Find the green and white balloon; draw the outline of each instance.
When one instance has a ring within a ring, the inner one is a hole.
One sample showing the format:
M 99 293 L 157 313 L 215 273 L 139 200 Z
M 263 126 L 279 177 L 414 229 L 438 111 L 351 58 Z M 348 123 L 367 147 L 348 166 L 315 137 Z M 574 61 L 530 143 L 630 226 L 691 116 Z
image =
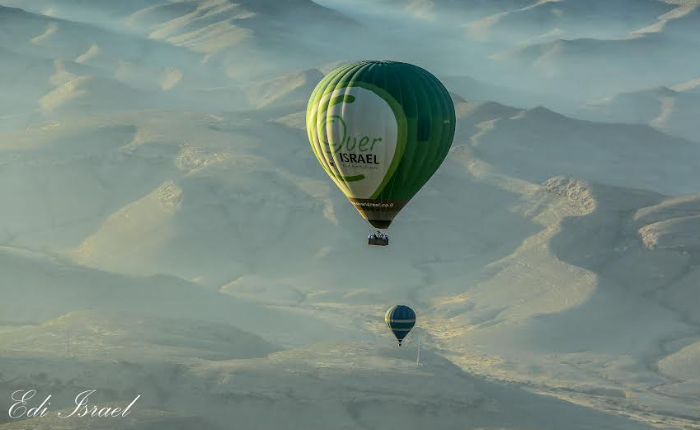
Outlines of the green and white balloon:
M 315 155 L 324 169 L 364 218 L 377 228 L 387 228 L 398 213 L 438 169 L 448 153 L 454 136 L 456 119 L 453 102 L 447 90 L 438 79 L 422 68 L 406 63 L 386 61 L 364 61 L 340 67 L 327 75 L 317 86 L 309 101 L 306 119 L 308 136 Z

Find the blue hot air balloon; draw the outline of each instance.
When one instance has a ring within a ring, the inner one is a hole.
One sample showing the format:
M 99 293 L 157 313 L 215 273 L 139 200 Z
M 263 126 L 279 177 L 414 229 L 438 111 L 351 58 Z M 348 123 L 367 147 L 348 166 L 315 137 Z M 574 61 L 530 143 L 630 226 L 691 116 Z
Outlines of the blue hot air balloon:
M 385 315 L 385 321 L 388 327 L 393 333 L 398 341 L 400 347 L 403 340 L 409 333 L 414 326 L 416 321 L 416 314 L 410 307 L 403 305 L 397 305 L 390 308 Z

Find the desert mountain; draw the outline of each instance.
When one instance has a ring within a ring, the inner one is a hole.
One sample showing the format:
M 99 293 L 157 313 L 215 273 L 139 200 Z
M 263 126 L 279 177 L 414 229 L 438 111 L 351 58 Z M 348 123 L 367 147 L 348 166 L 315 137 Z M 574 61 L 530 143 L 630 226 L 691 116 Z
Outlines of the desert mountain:
M 70 388 L 77 390 L 88 384 L 96 390 L 93 402 L 106 405 L 120 397 L 133 398 L 136 394 L 128 389 L 130 381 L 140 380 L 142 398 L 132 414 L 118 427 L 127 429 L 158 428 L 168 423 L 180 429 L 184 423 L 197 423 L 188 414 L 211 417 L 200 422 L 222 428 L 234 420 L 241 425 L 254 425 L 262 429 L 274 428 L 293 413 L 295 421 L 313 430 L 336 425 L 377 427 L 390 421 L 411 429 L 422 428 L 428 424 L 449 427 L 469 422 L 475 426 L 491 425 L 512 426 L 524 424 L 546 429 L 557 429 L 565 424 L 582 429 L 600 425 L 613 429 L 646 429 L 650 427 L 632 421 L 512 387 L 472 377 L 430 350 L 423 351 L 421 367 L 416 365 L 413 349 L 398 350 L 373 343 L 327 342 L 271 354 L 264 358 L 219 360 L 213 361 L 202 359 L 186 365 L 172 363 L 158 368 L 140 360 L 87 361 L 80 368 L 66 358 L 41 359 L 25 358 L 26 365 L 17 368 L 12 384 L 26 384 L 42 380 L 42 373 L 32 374 L 30 369 L 43 365 L 61 368 L 70 380 L 52 379 L 53 403 L 56 409 L 67 408 L 60 412 L 69 412 Z M 18 424 L 39 426 L 56 425 L 54 414 L 48 417 L 5 424 L 2 428 L 16 429 Z M 180 416 L 153 411 L 154 403 L 179 410 Z M 97 346 L 105 335 L 97 330 L 91 343 L 82 347 Z M 0 387 L 7 387 L 10 381 L 0 378 Z M 120 325 L 111 325 L 112 330 L 120 330 Z
M 127 311 L 133 314 L 170 319 L 184 319 L 197 320 L 214 324 L 228 324 L 261 335 L 270 342 L 282 345 L 302 344 L 311 339 L 325 339 L 329 328 L 324 326 L 323 317 L 308 315 L 300 315 L 292 311 L 268 308 L 245 299 L 231 297 L 186 281 L 168 276 L 134 277 L 114 274 L 72 265 L 25 251 L 3 248 L 0 257 L 0 264 L 9 285 L 2 290 L 6 300 L 2 302 L 2 323 L 15 327 L 27 324 L 37 324 L 73 311 L 94 310 L 101 313 Z M 348 324 L 334 335 L 352 338 L 360 333 Z M 86 319 L 95 318 L 94 314 L 87 314 Z M 83 318 L 79 314 L 70 318 Z
M 3 335 L 3 346 L 10 351 L 22 351 L 21 357 L 63 357 L 67 354 L 93 360 L 109 360 L 151 362 L 165 359 L 175 361 L 190 361 L 196 358 L 202 358 L 213 361 L 225 359 L 241 359 L 265 356 L 279 350 L 259 337 L 227 325 L 192 320 L 145 317 L 137 314 L 119 313 L 107 311 L 78 311 L 68 313 L 37 326 L 27 326 Z
M 118 420 L 93 417 L 80 417 L 76 415 L 70 416 L 74 411 L 76 407 L 59 410 L 54 410 L 46 417 L 26 419 L 0 425 L 1 430 L 20 430 L 28 428 L 39 430 L 49 430 L 59 428 L 78 428 L 85 425 L 93 426 L 108 430 L 188 430 L 194 428 L 205 430 L 212 430 L 217 429 L 213 425 L 200 417 L 190 416 L 183 416 L 170 412 L 152 409 L 131 410 L 127 417 L 122 417 Z M 128 403 L 121 402 L 108 404 L 104 403 L 95 405 L 99 408 L 112 408 L 117 407 L 126 408 Z M 58 417 L 58 413 L 67 418 Z
M 528 72 L 540 78 L 546 78 L 548 83 L 534 79 L 530 85 L 563 88 L 575 81 L 581 95 L 588 94 L 588 98 L 607 96 L 602 92 L 628 92 L 692 79 L 699 73 L 700 65 L 695 57 L 682 54 L 696 49 L 700 41 L 696 31 L 699 13 L 698 2 L 665 3 L 653 1 L 643 3 L 653 8 L 673 6 L 671 10 L 650 21 L 649 24 L 623 34 L 605 36 L 597 33 L 566 38 L 559 29 L 550 31 L 547 39 L 524 44 L 519 47 L 491 56 L 494 60 Z M 541 2 L 558 8 L 559 2 Z M 629 10 L 622 1 L 622 10 Z M 582 14 L 572 14 L 573 18 Z M 562 2 L 572 4 L 577 2 Z
M 323 26 L 333 25 L 341 41 L 343 33 L 353 28 L 357 24 L 335 11 L 323 7 L 309 0 L 298 0 L 282 2 L 267 1 L 248 1 L 232 3 L 228 0 L 171 2 L 161 1 L 95 2 L 77 8 L 73 2 L 62 0 L 46 0 L 32 3 L 29 7 L 23 3 L 10 1 L 4 3 L 37 11 L 50 10 L 53 16 L 68 17 L 82 22 L 97 23 L 108 29 L 123 34 L 123 38 L 135 38 L 144 46 L 168 45 L 171 49 L 149 50 L 140 54 L 155 60 L 180 60 L 191 65 L 205 63 L 210 70 L 216 70 L 222 79 L 241 79 L 297 68 L 303 64 L 296 54 L 299 50 L 312 50 L 321 62 L 341 59 L 320 39 Z M 102 48 L 100 41 L 94 41 L 96 49 Z M 123 57 L 124 61 L 137 62 Z M 240 58 L 247 58 L 244 65 Z M 179 69 L 178 64 L 170 65 Z
M 646 124 L 671 135 L 675 135 L 693 141 L 697 141 L 700 135 L 697 119 L 700 114 L 700 96 L 691 91 L 678 91 L 665 87 L 661 87 L 647 90 L 620 94 L 587 103 L 581 106 L 577 113 L 580 117 L 594 121 L 636 124 Z
M 0 306 L 0 391 L 9 392 L 18 384 L 53 390 L 66 408 L 79 389 L 99 389 L 95 402 L 118 402 L 142 392 L 145 402 L 125 428 L 230 428 L 233 422 L 278 429 L 281 420 L 307 428 L 566 428 L 613 429 L 692 428 L 698 423 L 700 320 L 697 313 L 700 146 L 690 138 L 698 81 L 695 2 L 621 1 L 385 1 L 374 9 L 341 0 L 150 1 L 0 0 Z M 455 141 L 445 163 L 395 220 L 389 248 L 367 247 L 368 226 L 328 178 L 310 152 L 305 127 L 305 104 L 315 84 L 334 66 L 363 57 L 402 60 L 421 65 L 446 81 L 459 117 Z M 419 323 L 400 350 L 383 323 L 385 309 L 399 302 L 417 309 Z M 586 106 L 587 121 L 558 108 L 612 95 L 620 95 Z M 56 421 L 3 422 L 4 428 L 56 427 Z M 482 38 L 468 37 L 475 23 L 482 25 Z M 1 395 L 0 409 L 7 410 L 7 396 Z M 422 365 L 415 366 L 420 342 Z
M 479 132 L 470 136 L 474 156 L 496 166 L 501 172 L 535 182 L 541 182 L 550 177 L 566 173 L 582 178 L 630 188 L 642 188 L 670 194 L 681 194 L 699 192 L 693 181 L 697 167 L 694 160 L 698 160 L 698 146 L 692 142 L 664 134 L 648 126 L 637 125 L 596 123 L 569 118 L 541 107 L 511 113 L 505 109 L 506 114 L 476 124 Z M 663 159 L 664 163 L 659 164 L 658 159 Z
M 598 0 L 582 2 L 578 1 L 566 0 L 562 1 L 530 1 L 508 7 L 501 6 L 495 13 L 466 24 L 467 37 L 478 40 L 494 40 L 506 43 L 517 43 L 516 40 L 534 42 L 555 38 L 571 39 L 593 37 L 603 39 L 622 37 L 630 32 L 646 26 L 655 21 L 661 15 L 674 9 L 674 7 L 661 1 L 651 0 L 637 1 L 633 3 L 628 0 Z

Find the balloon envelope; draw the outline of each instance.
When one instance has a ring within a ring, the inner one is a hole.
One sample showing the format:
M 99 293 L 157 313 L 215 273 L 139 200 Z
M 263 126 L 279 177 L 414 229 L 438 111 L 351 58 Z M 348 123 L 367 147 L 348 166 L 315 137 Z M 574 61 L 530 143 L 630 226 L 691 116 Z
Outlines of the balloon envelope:
M 414 326 L 416 321 L 416 314 L 410 307 L 403 305 L 396 305 L 388 310 L 385 316 L 385 321 L 390 330 L 391 330 L 397 339 L 400 345 L 403 340 L 409 333 Z
M 364 218 L 377 228 L 387 228 L 397 214 L 431 177 L 445 159 L 453 140 L 456 120 L 453 102 L 448 92 L 439 80 L 422 68 L 407 63 L 384 61 L 363 61 L 340 67 L 327 75 L 317 86 L 309 101 L 306 118 L 307 133 L 314 153 L 323 168 Z

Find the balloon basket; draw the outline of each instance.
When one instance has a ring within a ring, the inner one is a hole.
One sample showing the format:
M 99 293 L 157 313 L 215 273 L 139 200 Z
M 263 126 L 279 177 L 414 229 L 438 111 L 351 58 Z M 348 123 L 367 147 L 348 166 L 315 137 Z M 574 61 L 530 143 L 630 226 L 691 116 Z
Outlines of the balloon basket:
M 388 246 L 389 244 L 389 240 L 388 238 L 384 239 L 378 238 L 370 238 L 368 239 L 368 243 L 369 245 L 380 246 Z

